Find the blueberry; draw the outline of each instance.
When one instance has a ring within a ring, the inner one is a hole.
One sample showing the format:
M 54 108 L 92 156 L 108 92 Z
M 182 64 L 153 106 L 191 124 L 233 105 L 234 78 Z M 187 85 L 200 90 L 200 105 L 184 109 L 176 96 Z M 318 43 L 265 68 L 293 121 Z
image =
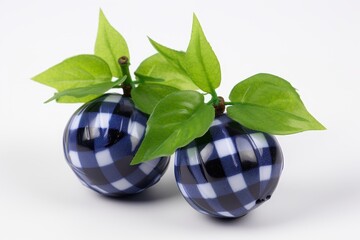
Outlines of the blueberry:
M 196 139 L 188 145 L 177 150 L 175 154 L 175 177 L 180 191 L 189 204 L 198 211 L 211 216 L 225 218 L 234 218 L 243 216 L 270 198 L 276 188 L 283 166 L 283 156 L 279 145 L 274 137 L 268 134 L 251 130 L 230 119 L 225 113 L 223 115 L 216 117 L 207 133 L 203 136 Z
M 108 196 L 120 196 L 138 193 L 158 182 L 165 171 L 169 162 L 169 157 L 158 158 L 147 162 L 132 166 L 130 163 L 134 156 L 143 138 L 148 117 L 143 113 L 136 109 L 131 99 L 117 94 L 106 94 L 85 104 L 76 111 L 66 126 L 63 140 L 65 156 L 71 168 L 84 185 L 95 191 Z

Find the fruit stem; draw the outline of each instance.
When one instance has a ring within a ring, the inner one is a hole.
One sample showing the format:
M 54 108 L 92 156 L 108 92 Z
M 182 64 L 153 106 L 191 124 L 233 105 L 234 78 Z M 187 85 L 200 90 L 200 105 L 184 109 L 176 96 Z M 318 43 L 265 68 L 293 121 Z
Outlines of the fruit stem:
M 118 62 L 121 68 L 122 74 L 127 76 L 126 80 L 125 81 L 122 85 L 121 87 L 123 88 L 124 96 L 129 97 L 131 97 L 131 90 L 134 86 L 134 83 L 131 76 L 129 69 L 130 61 L 129 63 L 129 58 L 125 56 L 123 56 L 118 59 Z
M 213 106 L 215 110 L 215 116 L 219 116 L 223 114 L 225 110 L 225 104 L 224 104 L 225 102 L 223 97 L 219 96 L 218 98 L 217 96 L 217 104 L 213 103 Z

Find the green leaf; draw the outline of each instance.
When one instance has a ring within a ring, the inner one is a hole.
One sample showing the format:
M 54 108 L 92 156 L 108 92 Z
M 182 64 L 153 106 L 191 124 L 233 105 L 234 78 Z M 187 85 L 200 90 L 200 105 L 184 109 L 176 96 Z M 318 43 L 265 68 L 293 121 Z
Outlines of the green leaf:
M 111 82 L 112 76 L 109 67 L 105 61 L 99 57 L 92 55 L 79 55 L 67 59 L 60 63 L 52 67 L 32 78 L 33 80 L 61 91 L 72 88 L 76 88 L 89 86 L 100 83 Z
M 192 81 L 186 73 L 165 59 L 160 53 L 153 55 L 143 61 L 137 69 L 135 73 L 140 81 L 149 82 L 157 82 L 155 83 L 171 86 L 179 89 L 186 90 L 194 90 L 199 89 Z
M 206 133 L 214 119 L 214 108 L 210 105 L 205 104 L 203 95 L 195 91 L 189 91 L 177 91 L 167 96 L 157 104 L 147 123 L 146 133 L 144 139 L 131 164 L 135 164 L 163 156 L 168 156 L 174 153 L 175 150 L 188 144 L 197 137 L 200 137 Z
M 123 56 L 130 58 L 128 47 L 126 42 L 122 35 L 113 27 L 110 24 L 106 18 L 102 10 L 100 10 L 99 17 L 99 21 L 97 37 L 95 45 L 95 55 L 99 56 L 105 60 L 108 64 L 111 70 L 113 76 L 119 78 L 123 75 L 119 66 L 118 59 Z
M 220 65 L 218 60 L 215 54 L 206 38 L 199 22 L 196 16 L 194 14 L 193 20 L 192 33 L 190 42 L 185 56 L 184 63 L 185 68 L 187 73 L 195 84 L 202 90 L 209 93 L 213 93 L 216 88 L 219 87 L 221 79 L 221 74 Z
M 135 72 L 134 75 L 135 73 L 136 78 L 139 82 L 140 83 L 161 83 L 165 81 L 166 80 L 150 76 L 143 75 Z
M 183 62 L 185 57 L 185 52 L 181 51 L 178 51 L 164 46 L 158 43 L 150 38 L 148 38 L 150 42 L 157 51 L 170 63 L 175 67 L 178 69 L 176 70 L 183 72 L 185 75 L 185 70 L 183 66 Z
M 146 84 L 141 84 L 137 87 L 133 89 L 132 90 L 131 95 L 134 102 L 137 108 L 138 108 L 142 111 L 148 114 L 151 114 L 158 103 L 161 100 L 168 95 L 176 91 L 180 90 L 169 86 L 158 84 L 148 84 L 144 83 Z
M 68 89 L 57 93 L 52 97 L 45 102 L 46 103 L 51 102 L 49 101 L 55 100 L 62 103 L 70 103 L 83 102 L 87 102 L 103 94 L 115 86 L 119 85 L 123 82 L 125 81 L 126 77 L 125 75 L 124 77 L 113 82 L 100 83 L 85 87 L 75 88 Z
M 308 112 L 295 89 L 285 80 L 279 77 L 269 74 L 262 73 L 253 76 L 237 84 L 231 92 L 229 98 L 235 104 L 227 108 L 227 112 L 230 117 L 248 128 L 274 134 L 283 135 L 296 133 L 308 130 L 323 130 L 326 128 L 320 123 Z

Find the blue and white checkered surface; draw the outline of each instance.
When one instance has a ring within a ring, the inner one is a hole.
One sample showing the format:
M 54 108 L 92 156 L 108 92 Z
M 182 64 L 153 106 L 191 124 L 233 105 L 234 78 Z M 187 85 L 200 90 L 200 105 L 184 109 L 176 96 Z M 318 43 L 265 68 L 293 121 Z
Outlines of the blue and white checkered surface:
M 268 134 L 247 129 L 223 114 L 215 119 L 207 133 L 203 136 L 196 139 L 185 147 L 177 150 L 175 154 L 175 175 L 178 186 L 183 196 L 191 206 L 200 212 L 211 216 L 228 218 L 241 217 L 270 198 L 277 185 L 283 166 L 283 156 L 279 145 L 274 137 Z
M 145 131 L 147 119 L 146 115 L 136 109 L 131 99 L 117 94 L 106 94 L 98 98 L 83 105 L 71 118 L 64 132 L 64 148 L 65 156 L 69 165 L 84 185 L 102 194 L 110 196 L 119 196 L 137 193 L 157 183 L 165 171 L 169 162 L 169 157 L 158 158 L 147 162 L 132 166 L 130 164 L 143 138 Z

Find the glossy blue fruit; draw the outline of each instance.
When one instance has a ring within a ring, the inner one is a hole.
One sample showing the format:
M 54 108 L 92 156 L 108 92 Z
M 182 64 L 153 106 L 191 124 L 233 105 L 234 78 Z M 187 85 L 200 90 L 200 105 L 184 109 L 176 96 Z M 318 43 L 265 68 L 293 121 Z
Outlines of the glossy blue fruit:
M 202 213 L 215 217 L 230 218 L 234 218 L 243 216 L 270 198 L 276 188 L 283 166 L 283 156 L 279 145 L 275 138 L 268 134 L 251 130 L 244 127 L 232 120 L 225 113 L 215 119 L 207 133 L 203 136 L 196 139 L 187 146 L 177 150 L 175 154 L 175 175 L 178 186 L 182 194 L 187 201 L 193 208 Z
M 169 162 L 169 157 L 158 158 L 147 162 L 132 166 L 130 164 L 143 138 L 148 117 L 134 107 L 133 101 L 129 98 L 116 94 L 106 94 L 85 104 L 77 110 L 71 118 L 65 129 L 63 141 L 65 156 L 71 168 L 83 184 L 91 189 L 102 194 L 110 196 L 120 196 L 132 194 L 140 192 L 158 182 L 165 171 Z

